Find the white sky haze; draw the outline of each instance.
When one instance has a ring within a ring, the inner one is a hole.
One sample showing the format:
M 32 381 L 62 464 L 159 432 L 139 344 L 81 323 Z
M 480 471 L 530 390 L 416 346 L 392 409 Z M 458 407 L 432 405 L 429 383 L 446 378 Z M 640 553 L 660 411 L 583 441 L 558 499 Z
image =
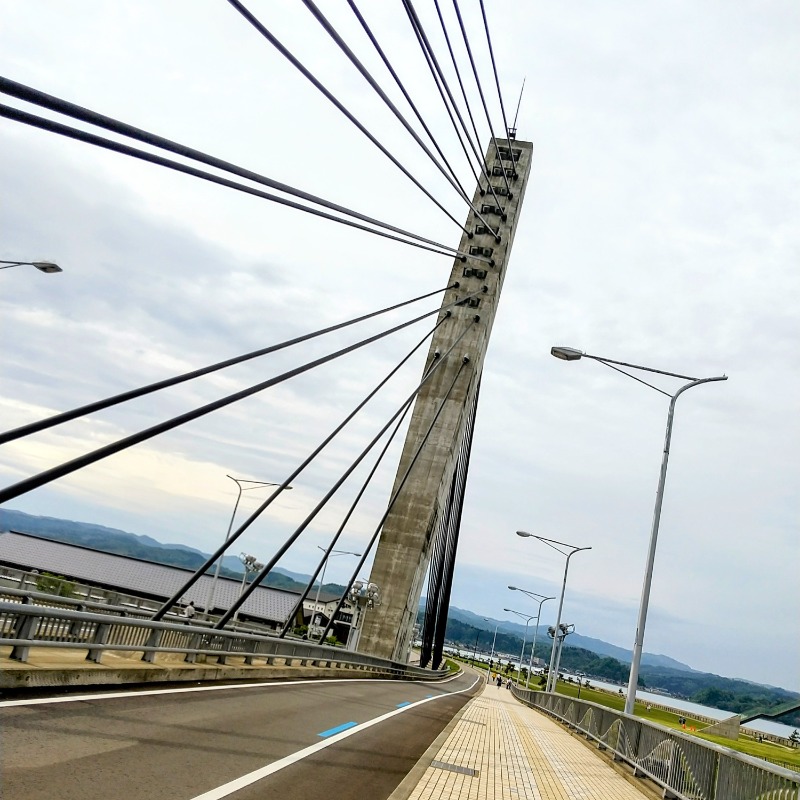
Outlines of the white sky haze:
M 669 399 L 589 359 L 567 364 L 549 356 L 552 344 L 700 378 L 725 373 L 730 380 L 691 389 L 678 402 L 644 650 L 669 655 L 697 669 L 800 690 L 798 520 L 800 357 L 800 102 L 800 6 L 795 2 L 517 2 L 486 0 L 507 112 L 513 114 L 524 77 L 518 137 L 534 142 L 533 168 L 483 376 L 452 603 L 488 617 L 509 618 L 502 608 L 536 609 L 507 584 L 549 595 L 559 592 L 564 561 L 542 544 L 513 535 L 519 529 L 593 549 L 572 559 L 563 617 L 585 635 L 632 646 Z M 3 429 L 267 345 L 445 286 L 451 260 L 0 118 L 0 259 L 57 260 L 64 274 L 46 276 L 27 266 L 0 272 Z M 0 74 L 454 246 L 460 231 L 225 2 L 198 1 L 0 0 Z M 212 551 L 224 536 L 236 491 L 225 475 L 280 482 L 430 328 L 422 325 L 14 500 L 8 508 L 111 526 Z M 397 314 L 1 447 L 0 480 L 4 486 L 351 342 L 411 315 Z M 467 208 L 300 3 L 248 0 L 248 6 L 461 221 Z M 417 356 L 390 387 L 251 529 L 236 548 L 266 558 L 289 535 L 419 380 L 423 361 Z M 474 182 L 399 2 L 358 4 L 470 193 Z M 413 116 L 343 0 L 325 0 L 319 5 L 405 114 Z M 280 563 L 290 570 L 311 572 L 317 544 L 325 544 L 358 488 L 357 475 Z M 360 551 L 385 507 L 399 454 L 397 442 L 339 546 Z M 477 1 L 461 2 L 497 133 L 503 130 Z M 432 2 L 415 3 L 444 67 L 452 74 Z M 484 149 L 489 133 L 471 78 L 468 86 Z M 325 579 L 344 581 L 353 564 L 332 559 Z M 1 102 L 45 117 L 54 115 L 5 96 Z M 450 3 L 442 3 L 452 36 L 458 32 Z M 253 510 L 262 494 L 247 493 L 243 510 Z M 659 378 L 657 385 L 673 392 L 681 382 Z M 456 40 L 465 80 L 470 68 Z

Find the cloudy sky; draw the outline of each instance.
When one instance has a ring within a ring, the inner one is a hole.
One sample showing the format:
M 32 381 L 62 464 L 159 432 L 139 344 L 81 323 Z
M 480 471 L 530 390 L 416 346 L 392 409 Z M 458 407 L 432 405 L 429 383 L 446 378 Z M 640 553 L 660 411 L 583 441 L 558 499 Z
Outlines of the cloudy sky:
M 519 116 L 519 137 L 534 142 L 533 171 L 486 363 L 452 603 L 499 620 L 505 607 L 536 611 L 509 583 L 547 595 L 559 592 L 564 560 L 538 542 L 514 536 L 519 528 L 591 549 L 572 560 L 563 617 L 582 633 L 625 646 L 632 644 L 664 434 L 668 398 L 592 361 L 560 362 L 548 355 L 553 344 L 684 374 L 730 378 L 691 390 L 678 403 L 645 646 L 711 672 L 798 689 L 798 445 L 800 137 L 800 8 L 795 2 L 518 2 L 487 0 L 507 110 L 512 114 L 523 78 L 527 80 Z M 159 168 L 0 119 L 0 259 L 56 259 L 65 272 L 48 276 L 26 266 L 1 272 L 2 368 L 0 410 L 5 428 L 298 335 L 446 285 L 451 261 Z M 460 231 L 226 3 L 207 0 L 127 3 L 0 0 L 0 63 L 6 76 L 454 246 Z M 103 524 L 211 551 L 224 534 L 237 492 L 227 476 L 280 482 L 429 329 L 423 322 L 410 331 L 14 500 L 9 508 Z M 379 321 L 8 445 L 0 449 L 0 476 L 6 485 L 386 327 Z M 251 10 L 410 168 L 458 220 L 467 217 L 465 206 L 300 3 L 250 0 Z M 354 426 L 253 525 L 235 549 L 267 557 L 290 534 L 416 383 L 422 366 L 418 356 Z M 473 181 L 399 3 L 363 3 L 361 8 L 467 187 Z M 306 572 L 359 487 L 350 481 L 280 565 Z M 326 0 L 320 5 L 398 105 L 403 103 L 344 0 Z M 397 457 L 397 446 L 339 546 L 361 550 L 386 503 Z M 483 79 L 492 80 L 476 1 L 461 3 Z M 430 2 L 417 4 L 443 63 L 447 55 Z M 344 556 L 331 561 L 328 578 L 345 581 L 353 562 Z M 247 492 L 240 510 L 252 511 L 265 493 Z M 497 132 L 503 127 L 494 93 L 489 105 Z M 442 3 L 454 35 L 452 6 Z

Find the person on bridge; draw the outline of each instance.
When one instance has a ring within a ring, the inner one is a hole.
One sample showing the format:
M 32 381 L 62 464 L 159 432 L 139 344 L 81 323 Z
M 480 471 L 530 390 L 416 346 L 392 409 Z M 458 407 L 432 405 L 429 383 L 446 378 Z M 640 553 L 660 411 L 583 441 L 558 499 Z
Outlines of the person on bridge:
M 188 605 L 183 609 L 183 617 L 187 619 L 187 621 L 192 619 L 195 615 L 196 611 L 194 604 L 194 601 L 190 601 Z
M 496 680 L 496 684 L 499 689 L 502 685 L 503 681 L 502 676 L 498 675 L 497 674 Z

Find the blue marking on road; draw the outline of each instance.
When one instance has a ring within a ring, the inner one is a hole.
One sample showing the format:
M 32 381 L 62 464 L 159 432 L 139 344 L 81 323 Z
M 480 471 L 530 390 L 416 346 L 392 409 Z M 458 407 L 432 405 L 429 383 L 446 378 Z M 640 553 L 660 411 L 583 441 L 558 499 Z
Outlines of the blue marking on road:
M 400 702 L 396 707 L 399 708 L 401 708 L 407 706 L 411 704 L 410 701 Z
M 426 696 L 426 699 L 432 698 L 436 695 L 430 694 Z
M 319 733 L 318 736 L 322 738 L 326 738 L 351 728 L 357 726 L 358 722 L 351 721 L 338 726 Z

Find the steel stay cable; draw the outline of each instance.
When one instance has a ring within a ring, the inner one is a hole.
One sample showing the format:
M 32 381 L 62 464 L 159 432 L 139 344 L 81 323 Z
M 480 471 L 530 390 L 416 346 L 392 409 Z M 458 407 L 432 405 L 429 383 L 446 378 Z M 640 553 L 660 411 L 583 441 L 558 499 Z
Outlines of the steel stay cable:
M 417 39 L 443 103 L 468 162 L 471 167 L 477 183 L 479 183 L 479 178 L 472 163 L 472 158 L 467 150 L 462 134 L 462 130 L 477 161 L 481 161 L 480 156 L 458 111 L 456 105 L 434 53 L 431 45 L 413 6 L 405 0 L 402 0 L 404 9 Z M 454 110 L 458 117 L 461 127 L 457 123 L 453 114 Z M 483 195 L 483 188 L 479 187 Z
M 397 421 L 394 429 L 387 440 L 341 523 L 304 591 L 284 625 L 279 635 L 282 639 L 287 632 L 295 615 L 302 605 L 322 569 L 323 565 L 335 547 L 346 525 L 364 494 L 400 428 L 416 396 L 417 391 L 406 400 L 405 407 L 401 406 L 402 413 Z M 419 386 L 424 385 L 433 370 L 436 363 L 441 363 L 441 359 L 437 356 L 435 360 L 425 372 Z M 452 346 L 447 352 L 451 352 Z
M 475 136 L 475 140 L 479 142 L 480 138 L 460 72 L 441 9 L 438 0 L 433 0 L 448 50 L 456 75 L 459 86 L 464 100 L 467 113 Z M 486 178 L 488 188 L 491 192 L 496 204 L 501 204 L 492 185 L 488 167 L 485 158 L 481 152 L 481 157 L 480 161 L 482 173 Z
M 468 477 L 477 408 L 479 400 L 481 376 L 478 376 L 475 396 L 468 415 L 467 425 L 465 431 L 466 447 L 462 444 L 462 454 L 465 462 L 463 476 L 460 485 L 460 494 L 455 519 L 450 563 L 445 578 L 445 585 L 441 594 L 440 612 L 449 608 L 453 578 L 453 572 L 463 512 L 464 499 Z M 437 662 L 441 659 L 441 653 L 444 637 L 443 631 L 442 635 L 435 647 L 433 655 L 437 656 Z
M 403 4 L 421 47 L 425 55 L 445 106 L 460 140 L 461 136 L 457 126 L 453 118 L 439 82 L 440 81 L 452 105 L 476 159 L 481 163 L 483 159 L 469 133 L 457 105 L 420 20 L 415 10 L 411 0 L 403 0 Z M 500 236 L 485 219 L 479 214 L 478 216 L 498 240 Z M 485 192 L 481 187 L 481 194 Z
M 0 116 L 47 131 L 126 155 L 196 177 L 264 199 L 379 236 L 443 255 L 460 257 L 465 260 L 468 256 L 447 245 L 432 242 L 435 247 L 428 246 L 419 242 L 429 241 L 420 236 L 398 230 L 418 241 L 410 241 L 325 212 L 249 186 L 228 179 L 164 157 L 45 118 L 30 114 L 19 109 L 0 104 Z
M 265 38 L 344 115 L 394 164 L 452 221 L 460 228 L 464 230 L 463 226 L 392 154 L 303 64 L 238 0 L 226 0 L 237 11 Z
M 442 174 L 473 210 L 477 212 L 466 192 L 457 180 L 453 179 L 439 162 L 424 142 L 366 68 L 349 47 L 331 24 L 312 0 L 301 0 L 304 4 L 327 32 L 393 113 L 427 155 Z M 472 238 L 472 233 L 463 228 L 465 232 Z
M 189 372 L 100 400 L 0 434 L 0 445 L 112 406 L 175 385 L 188 381 L 261 356 L 278 351 L 383 314 L 459 286 L 457 282 L 452 285 L 344 322 L 340 323 L 235 357 Z
M 255 577 L 249 586 L 226 611 L 214 626 L 217 630 L 223 628 L 226 624 L 272 570 L 279 560 L 297 539 L 314 518 L 357 467 L 401 413 L 405 406 L 405 401 L 375 436 L 357 458 L 340 477 L 333 486 L 290 537 L 281 546 Z M 456 340 L 453 347 L 461 340 L 476 322 L 474 317 Z M 422 381 L 409 396 L 409 400 L 416 396 L 422 386 Z M 438 364 L 423 377 L 423 382 L 428 380 Z M 248 523 L 253 520 L 252 516 Z
M 482 197 L 485 193 L 483 189 L 480 185 L 480 179 L 475 169 L 470 155 L 461 132 L 459 128 L 441 84 L 441 80 L 437 74 L 432 58 L 428 51 L 412 15 L 404 5 L 408 17 L 417 40 L 443 104 L 450 120 L 468 164 L 472 172 Z
M 453 177 L 458 182 L 462 193 L 468 197 L 460 182 L 455 171 L 444 154 L 437 141 L 398 75 L 357 6 L 354 0 L 347 0 L 348 4 L 388 70 L 434 146 L 437 152 Z M 477 184 L 478 177 L 473 167 L 472 171 Z
M 471 65 L 481 100 L 489 127 L 491 137 L 495 147 L 498 159 L 502 165 L 502 161 L 496 139 L 492 131 L 492 126 L 490 117 L 477 70 L 469 43 L 467 32 L 461 15 L 457 0 L 452 0 Z M 502 171 L 507 190 L 510 198 L 514 197 L 504 169 Z
M 346 524 L 374 474 L 419 391 L 431 375 L 427 372 L 420 383 L 346 471 L 340 477 L 273 557 L 272 561 L 265 565 L 262 570 L 252 583 L 258 585 L 265 579 L 280 558 L 298 538 L 390 427 L 396 419 L 397 424 L 362 487 L 313 576 L 287 621 L 290 622 L 310 590 L 325 560 L 333 549 Z M 445 321 L 448 317 L 443 317 L 420 341 L 365 400 L 348 417 L 334 433 L 338 432 L 366 403 L 435 332 Z M 221 629 L 254 589 L 240 597 L 241 601 L 235 608 L 230 608 L 214 627 Z M 287 631 L 284 627 L 281 636 Z
M 18 482 L 0 491 L 0 504 L 121 451 L 234 403 L 310 370 L 388 336 L 434 314 L 439 313 L 442 309 L 431 311 L 327 355 L 314 360 L 274 377 L 175 417 L 57 466 Z M 464 301 L 461 299 L 448 305 Z
M 384 523 L 403 489 L 414 466 L 425 445 L 461 374 L 469 359 L 464 357 L 460 366 L 432 419 L 409 464 L 398 487 L 393 493 L 386 510 L 379 521 L 351 578 L 347 587 L 352 586 L 363 566 L 379 534 Z M 346 591 L 329 619 L 328 624 L 322 634 L 321 641 L 327 636 L 333 621 L 340 612 L 347 595 Z
M 485 29 L 488 47 L 493 70 L 504 127 L 506 134 L 506 140 L 508 144 L 509 150 L 511 150 L 511 145 L 510 130 L 508 126 L 506 114 L 499 79 L 490 33 L 487 15 L 485 9 L 484 0 L 479 0 L 480 7 Z M 512 154 L 511 162 L 513 173 L 513 177 L 517 178 L 516 165 Z M 501 160 L 501 168 L 503 168 Z
M 436 509 L 436 522 L 430 548 L 431 555 L 428 570 L 428 588 L 426 598 L 426 605 L 422 631 L 423 646 L 420 661 L 421 665 L 427 666 L 427 660 L 425 659 L 426 649 L 432 640 L 432 630 L 434 626 L 434 621 L 439 612 L 440 569 L 442 562 L 442 550 L 445 537 L 443 534 L 446 530 L 450 512 L 452 506 L 455 483 L 451 480 L 443 514 L 441 506 Z
M 272 503 L 284 489 L 290 485 L 322 451 L 346 426 L 381 388 L 394 376 L 426 339 L 430 337 L 450 315 L 449 310 L 423 338 L 359 403 L 311 452 L 284 480 L 276 491 L 271 494 L 234 532 L 230 534 L 214 554 L 208 558 L 206 562 L 197 569 L 191 578 L 187 580 L 173 596 L 166 601 L 152 618 L 158 621 L 181 597 L 225 552 L 231 544 L 243 534 L 247 529 Z
M 196 572 L 190 581 L 181 588 L 182 594 L 197 581 L 203 572 L 210 568 L 225 552 L 230 544 L 237 539 L 264 510 L 269 507 L 272 503 L 319 454 L 347 424 L 354 414 L 351 414 L 332 431 L 284 480 L 276 490 L 267 498 L 263 502 L 247 520 L 229 536 Z M 153 619 L 158 621 L 179 600 L 181 595 L 177 593 L 154 614 Z M 454 304 L 452 302 L 438 311 L 443 310 Z M 447 311 L 444 318 L 448 318 L 452 312 Z
M 323 556 L 310 578 L 306 587 L 286 621 L 278 637 L 284 638 L 290 627 L 297 613 L 308 596 L 327 559 L 333 551 L 346 526 L 364 494 L 393 441 L 399 431 L 408 412 L 411 408 L 414 398 L 412 397 L 406 401 L 405 407 L 394 428 L 368 474 L 340 525 L 325 551 Z
M 25 85 L 0 76 L 0 92 L 16 98 L 88 123 L 159 148 L 217 168 L 324 207 L 400 234 L 440 247 L 446 246 L 335 203 L 219 158 L 144 130 Z
M 433 580 L 433 576 L 438 576 L 437 581 L 441 578 L 443 569 L 448 560 L 452 544 L 453 512 L 458 507 L 462 500 L 461 490 L 463 489 L 462 479 L 465 468 L 464 459 L 464 437 L 462 437 L 456 462 L 456 470 L 451 483 L 445 515 L 441 515 L 442 524 L 437 532 L 434 554 L 436 562 L 432 560 L 429 572 L 429 580 Z M 442 585 L 434 587 L 433 597 L 429 590 L 428 597 L 429 604 L 432 598 L 431 613 L 433 618 L 438 619 L 442 611 Z M 426 607 L 426 623 L 428 616 Z

